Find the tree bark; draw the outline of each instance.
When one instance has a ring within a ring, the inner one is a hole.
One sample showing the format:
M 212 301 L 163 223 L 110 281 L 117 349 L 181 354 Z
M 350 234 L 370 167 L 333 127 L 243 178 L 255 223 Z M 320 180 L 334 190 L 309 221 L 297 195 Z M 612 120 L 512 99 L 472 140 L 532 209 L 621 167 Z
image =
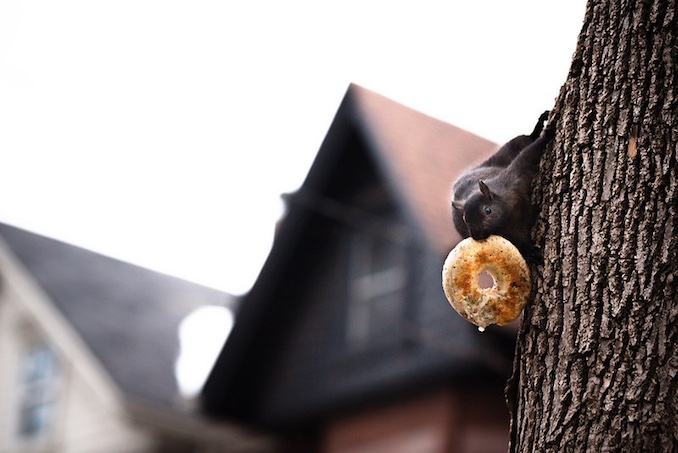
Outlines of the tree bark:
M 534 299 L 526 306 L 516 349 L 514 373 L 506 389 L 512 419 L 510 452 L 678 452 L 678 71 L 678 27 L 675 0 L 590 0 L 568 76 L 551 115 L 556 121 L 556 136 L 544 155 L 532 198 L 540 213 L 532 234 L 543 253 L 543 263 L 532 268 Z

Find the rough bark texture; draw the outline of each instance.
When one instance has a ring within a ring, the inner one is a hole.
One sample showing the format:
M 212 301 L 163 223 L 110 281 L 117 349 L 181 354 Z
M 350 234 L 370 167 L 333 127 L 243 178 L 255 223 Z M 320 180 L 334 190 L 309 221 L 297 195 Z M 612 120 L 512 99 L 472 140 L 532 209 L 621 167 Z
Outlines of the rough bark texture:
M 529 452 L 678 452 L 678 64 L 676 0 L 590 0 L 572 66 L 552 114 L 557 120 L 557 136 L 545 154 L 533 197 L 540 213 L 533 235 L 543 252 L 544 263 L 532 269 L 534 298 L 524 312 L 512 378 L 506 390 L 512 414 L 512 451 Z

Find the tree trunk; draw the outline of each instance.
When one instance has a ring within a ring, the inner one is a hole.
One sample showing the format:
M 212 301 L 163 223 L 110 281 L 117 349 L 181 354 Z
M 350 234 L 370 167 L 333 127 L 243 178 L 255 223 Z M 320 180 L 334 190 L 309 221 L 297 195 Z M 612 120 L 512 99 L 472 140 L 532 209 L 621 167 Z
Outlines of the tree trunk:
M 532 198 L 540 212 L 533 234 L 544 255 L 543 264 L 532 268 L 534 298 L 525 310 L 517 345 L 513 376 L 506 390 L 512 415 L 511 452 L 678 452 L 678 80 L 678 52 L 676 2 L 667 0 L 590 0 L 570 71 L 551 116 L 556 119 L 557 135 L 543 158 Z

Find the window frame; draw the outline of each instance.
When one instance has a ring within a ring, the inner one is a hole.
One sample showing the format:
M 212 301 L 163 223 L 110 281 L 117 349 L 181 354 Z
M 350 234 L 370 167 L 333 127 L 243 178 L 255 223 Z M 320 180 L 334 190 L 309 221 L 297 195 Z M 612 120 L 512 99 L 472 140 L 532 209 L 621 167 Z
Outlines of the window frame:
M 16 372 L 16 397 L 13 409 L 14 415 L 13 434 L 17 442 L 26 445 L 42 444 L 47 442 L 53 437 L 58 419 L 59 396 L 62 378 L 62 362 L 55 347 L 42 339 L 33 338 L 24 343 L 19 353 Z
M 407 313 L 406 303 L 409 280 L 409 271 L 407 263 L 407 249 L 403 244 L 393 240 L 386 235 L 364 230 L 351 230 L 348 235 L 348 252 L 346 325 L 344 332 L 347 349 L 351 352 L 366 351 L 400 344 L 403 338 L 403 324 Z M 376 257 L 376 250 L 385 254 L 380 257 Z M 385 314 L 384 318 L 378 317 Z

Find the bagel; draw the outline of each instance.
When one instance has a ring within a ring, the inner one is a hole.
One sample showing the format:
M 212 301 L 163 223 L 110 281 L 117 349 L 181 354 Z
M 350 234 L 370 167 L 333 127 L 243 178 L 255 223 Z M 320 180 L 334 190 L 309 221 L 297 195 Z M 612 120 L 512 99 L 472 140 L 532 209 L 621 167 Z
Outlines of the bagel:
M 531 287 L 529 270 L 524 259 L 518 250 L 511 242 L 500 236 L 493 235 L 484 240 L 477 241 L 471 238 L 463 239 L 449 254 L 442 269 L 443 290 L 451 306 L 463 317 L 483 330 L 490 324 L 504 325 L 514 320 L 519 316 L 529 297 Z M 478 277 L 484 271 L 492 276 L 494 283 L 491 288 L 481 288 Z

